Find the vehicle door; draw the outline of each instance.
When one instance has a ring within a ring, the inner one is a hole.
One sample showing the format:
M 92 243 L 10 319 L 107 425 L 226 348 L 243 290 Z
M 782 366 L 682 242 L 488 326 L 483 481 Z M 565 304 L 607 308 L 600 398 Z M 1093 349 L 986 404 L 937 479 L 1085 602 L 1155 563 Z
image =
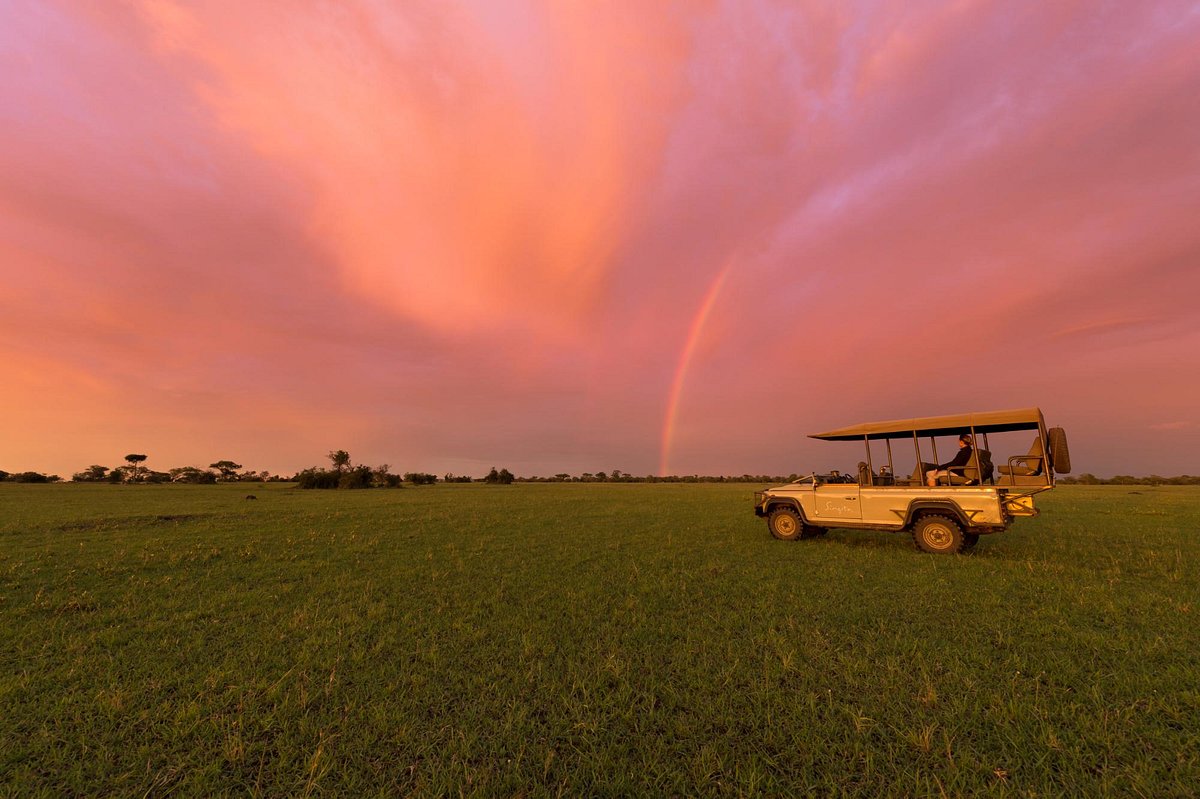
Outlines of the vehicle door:
M 832 523 L 838 521 L 859 521 L 862 517 L 860 502 L 860 487 L 856 484 L 847 483 L 845 484 L 831 483 L 817 486 L 815 490 L 814 515 L 812 522 L 819 526 L 825 526 L 826 522 Z

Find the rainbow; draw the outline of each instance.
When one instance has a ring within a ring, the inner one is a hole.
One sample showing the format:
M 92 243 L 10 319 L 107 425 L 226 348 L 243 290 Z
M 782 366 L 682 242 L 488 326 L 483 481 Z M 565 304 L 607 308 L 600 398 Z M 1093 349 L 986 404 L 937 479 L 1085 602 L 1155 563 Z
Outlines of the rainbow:
M 718 297 L 733 264 L 732 258 L 721 270 L 710 285 L 691 323 L 689 331 L 676 368 L 666 407 L 661 440 L 659 475 L 669 475 L 668 467 L 671 443 L 673 439 L 680 399 L 688 370 L 696 348 L 702 336 L 706 321 Z

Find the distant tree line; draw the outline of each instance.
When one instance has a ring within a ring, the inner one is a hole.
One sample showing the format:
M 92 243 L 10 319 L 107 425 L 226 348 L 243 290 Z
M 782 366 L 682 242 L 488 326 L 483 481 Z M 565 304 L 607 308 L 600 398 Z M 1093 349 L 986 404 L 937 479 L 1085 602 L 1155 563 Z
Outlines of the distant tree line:
M 1117 475 L 1110 478 L 1101 478 L 1089 473 L 1084 473 L 1078 476 L 1069 476 L 1056 479 L 1058 483 L 1072 485 L 1200 485 L 1200 476 L 1183 475 L 1171 477 L 1166 477 L 1155 475 L 1145 476 Z
M 131 453 L 124 456 L 125 464 L 110 468 L 96 463 L 71 476 L 71 482 L 124 484 L 139 483 L 159 484 L 165 483 L 210 484 L 229 482 L 295 482 L 301 488 L 399 488 L 405 482 L 415 485 L 431 485 L 438 482 L 495 484 L 563 482 L 602 483 L 729 483 L 778 484 L 795 480 L 799 475 L 744 474 L 739 476 L 699 475 L 637 476 L 620 470 L 585 472 L 575 476 L 562 471 L 551 476 L 516 476 L 508 468 L 493 468 L 482 478 L 447 473 L 440 478 L 434 474 L 422 472 L 393 473 L 388 463 L 373 467 L 352 464 L 349 453 L 344 450 L 335 450 L 327 455 L 332 468 L 310 467 L 290 476 L 274 475 L 267 471 L 245 470 L 241 464 L 229 459 L 216 461 L 205 468 L 190 466 L 172 468 L 163 473 L 143 466 L 148 457 L 145 453 Z M 1089 473 L 1057 478 L 1062 485 L 1200 485 L 1200 476 L 1184 475 L 1171 477 L 1118 475 L 1108 478 L 1101 478 Z M 0 481 L 19 483 L 53 483 L 62 481 L 61 476 L 30 471 L 11 473 L 0 469 Z
M 0 481 L 18 483 L 54 483 L 61 482 L 62 478 L 58 475 L 41 473 L 29 471 L 24 472 L 12 473 L 0 470 Z
M 124 458 L 127 464 L 111 468 L 98 464 L 93 464 L 72 476 L 72 482 L 111 483 L 117 484 L 140 483 L 162 484 L 166 483 L 214 484 L 220 482 L 253 481 L 257 482 L 280 481 L 288 479 L 265 471 L 242 470 L 242 465 L 230 460 L 221 460 L 211 464 L 205 469 L 194 466 L 188 466 L 172 468 L 165 472 L 153 470 L 142 465 L 148 458 L 147 454 L 131 453 Z
M 584 472 L 576 476 L 566 473 L 558 473 L 552 476 L 515 477 L 514 482 L 568 482 L 649 483 L 780 483 L 789 482 L 798 478 L 798 473 L 788 476 L 759 474 L 758 475 L 745 474 L 738 476 L 702 475 L 653 475 L 639 476 L 617 470 L 610 471 Z

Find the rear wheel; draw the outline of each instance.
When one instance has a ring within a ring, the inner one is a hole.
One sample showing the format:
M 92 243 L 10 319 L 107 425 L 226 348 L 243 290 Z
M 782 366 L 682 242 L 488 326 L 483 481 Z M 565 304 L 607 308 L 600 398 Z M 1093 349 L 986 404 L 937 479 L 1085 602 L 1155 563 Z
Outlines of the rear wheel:
M 970 533 L 963 533 L 963 544 L 960 551 L 965 552 L 972 550 L 976 545 L 980 537 L 978 534 Z
M 962 551 L 965 541 L 963 532 L 957 522 L 950 518 L 938 515 L 927 515 L 918 520 L 914 526 L 912 534 L 916 545 L 921 551 L 937 554 L 953 554 Z
M 826 535 L 828 532 L 828 528 L 809 525 L 805 525 L 800 537 L 803 539 L 807 539 L 819 537 Z
M 773 537 L 780 540 L 789 541 L 795 541 L 803 536 L 805 527 L 797 511 L 790 507 L 778 507 L 770 512 L 768 519 L 768 527 Z

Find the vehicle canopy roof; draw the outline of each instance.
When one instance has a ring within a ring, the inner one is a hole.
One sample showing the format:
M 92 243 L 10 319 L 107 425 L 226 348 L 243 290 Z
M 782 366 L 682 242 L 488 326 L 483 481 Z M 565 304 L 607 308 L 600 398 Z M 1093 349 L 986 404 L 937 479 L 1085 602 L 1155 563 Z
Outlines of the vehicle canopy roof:
M 914 432 L 928 436 L 957 434 L 973 429 L 977 433 L 990 433 L 1023 430 L 1039 430 L 1044 426 L 1043 417 L 1039 407 L 983 412 L 866 423 L 820 433 L 810 434 L 811 438 L 826 440 L 890 439 L 911 437 Z

